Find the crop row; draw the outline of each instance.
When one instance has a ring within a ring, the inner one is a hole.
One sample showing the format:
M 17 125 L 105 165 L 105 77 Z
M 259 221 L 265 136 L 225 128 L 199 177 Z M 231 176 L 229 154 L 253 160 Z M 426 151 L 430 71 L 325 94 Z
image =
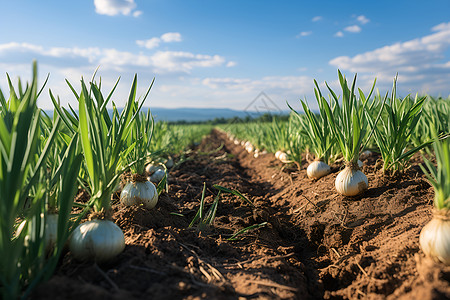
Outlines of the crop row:
M 64 108 L 57 97 L 50 92 L 55 111 L 51 117 L 38 108 L 36 103 L 45 86 L 39 87 L 37 81 L 37 66 L 34 62 L 32 81 L 24 86 L 20 80 L 15 89 L 8 75 L 9 91 L 8 99 L 0 89 L 0 155 L 0 293 L 2 299 L 26 298 L 37 284 L 51 277 L 64 248 L 68 245 L 74 257 L 83 260 L 107 261 L 122 251 L 125 245 L 123 231 L 112 221 L 111 201 L 113 193 L 120 192 L 121 201 L 124 205 L 140 204 L 150 208 L 155 207 L 159 194 L 166 188 L 168 169 L 174 164 L 170 154 L 176 154 L 209 132 L 211 126 L 176 126 L 154 121 L 150 111 L 145 112 L 141 110 L 152 84 L 142 98 L 136 98 L 137 80 L 135 75 L 124 109 L 119 110 L 111 99 L 118 81 L 107 95 L 102 93 L 101 80 L 95 82 L 95 77 L 88 84 L 82 79 L 80 91 L 68 84 L 78 102 L 78 108 Z M 89 196 L 86 202 L 74 202 L 75 196 L 82 191 Z M 126 182 L 120 191 L 120 181 Z M 81 223 L 90 214 L 89 221 Z
M 424 157 L 425 167 L 421 166 L 429 181 L 434 186 L 435 196 L 434 204 L 436 211 L 433 220 L 421 231 L 420 242 L 423 251 L 438 261 L 450 264 L 450 227 L 450 98 L 433 98 L 429 96 L 408 96 L 401 98 L 397 96 L 395 78 L 392 90 L 383 95 L 378 92 L 374 93 L 376 80 L 368 94 L 356 88 L 356 74 L 350 85 L 345 77 L 338 71 L 341 90 L 339 95 L 326 84 L 329 93 L 328 97 L 323 95 L 318 83 L 314 80 L 316 103 L 318 108 L 316 112 L 312 111 L 306 101 L 300 100 L 303 112 L 299 113 L 290 106 L 291 112 L 288 121 L 280 121 L 276 116 L 270 123 L 230 124 L 222 127 L 234 143 L 243 145 L 249 153 L 253 153 L 256 159 L 262 151 L 271 152 L 284 163 L 295 163 L 300 166 L 304 152 L 309 163 L 306 172 L 309 178 L 316 180 L 331 173 L 330 163 L 342 163 L 343 168 L 335 179 L 335 188 L 339 194 L 350 197 L 362 195 L 369 186 L 367 177 L 362 171 L 362 163 L 359 159 L 363 151 L 375 151 L 381 154 L 382 169 L 384 176 L 391 176 L 402 172 L 408 167 L 410 158 L 419 151 L 428 152 L 429 157 L 435 157 L 437 163 L 432 163 Z

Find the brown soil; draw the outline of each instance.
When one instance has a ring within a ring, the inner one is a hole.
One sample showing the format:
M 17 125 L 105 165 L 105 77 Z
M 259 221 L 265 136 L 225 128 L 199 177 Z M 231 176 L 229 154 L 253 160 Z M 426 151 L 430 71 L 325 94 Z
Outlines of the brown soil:
M 161 196 L 157 207 L 149 211 L 142 207 L 124 207 L 119 204 L 114 205 L 114 219 L 124 232 L 126 240 L 126 250 L 106 266 L 74 261 L 69 252 L 65 254 L 54 276 L 46 283 L 39 286 L 33 295 L 34 299 L 296 299 L 450 299 L 450 268 L 436 263 L 425 257 L 419 248 L 418 238 L 421 229 L 432 217 L 433 190 L 425 179 L 417 164 L 395 179 L 386 179 L 376 167 L 377 155 L 371 155 L 363 159 L 363 170 L 369 181 L 369 188 L 361 197 L 349 198 L 338 195 L 333 186 L 340 167 L 334 164 L 331 174 L 316 181 L 306 178 L 306 160 L 299 171 L 294 165 L 284 165 L 268 154 L 255 158 L 240 147 L 229 142 L 222 133 L 215 131 L 202 141 L 201 145 L 190 153 L 185 161 L 170 172 L 169 192 Z M 239 191 L 255 203 L 255 209 L 235 195 L 221 194 L 216 217 L 212 226 L 188 226 L 198 210 L 204 181 L 207 187 L 206 208 L 210 206 L 218 192 L 212 185 L 216 184 Z M 234 241 L 226 240 L 234 233 L 246 227 L 266 222 L 266 226 L 246 232 Z

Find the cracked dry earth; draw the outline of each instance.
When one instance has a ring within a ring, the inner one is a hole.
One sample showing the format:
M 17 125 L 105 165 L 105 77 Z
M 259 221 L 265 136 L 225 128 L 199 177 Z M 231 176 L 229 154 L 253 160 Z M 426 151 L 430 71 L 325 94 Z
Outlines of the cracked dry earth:
M 114 219 L 124 232 L 126 240 L 126 250 L 106 266 L 74 261 L 69 252 L 64 255 L 53 277 L 36 289 L 31 299 L 422 299 L 450 299 L 450 268 L 437 264 L 425 257 L 420 250 L 418 241 L 420 230 L 432 217 L 433 190 L 424 177 L 418 166 L 420 159 L 413 160 L 412 166 L 401 176 L 394 179 L 384 178 L 376 163 L 379 157 L 375 154 L 363 158 L 363 170 L 369 181 L 369 190 L 357 198 L 347 198 L 337 194 L 333 184 L 341 166 L 333 165 L 331 174 L 316 181 L 306 178 L 307 161 L 303 161 L 300 169 L 294 165 L 282 165 L 271 153 L 254 158 L 242 148 L 227 140 L 223 133 L 214 130 L 200 145 L 188 153 L 183 161 L 170 171 L 169 191 L 161 196 L 156 208 L 148 210 L 142 207 L 123 207 L 118 203 L 114 204 Z M 210 206 L 219 191 L 212 186 L 216 184 L 239 191 L 254 203 L 254 208 L 237 196 L 221 193 L 214 225 L 207 227 L 188 227 L 199 208 L 203 183 L 206 183 L 206 208 Z M 233 233 L 256 224 L 266 225 L 240 235 L 236 241 L 227 240 Z

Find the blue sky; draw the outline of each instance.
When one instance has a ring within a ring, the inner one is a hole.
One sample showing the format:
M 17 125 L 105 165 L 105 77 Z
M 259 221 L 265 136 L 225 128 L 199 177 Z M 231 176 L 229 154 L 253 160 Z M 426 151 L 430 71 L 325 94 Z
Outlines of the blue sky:
M 77 103 L 63 79 L 68 79 L 76 88 L 82 76 L 88 80 L 99 66 L 97 76 L 102 78 L 105 94 L 119 77 L 122 78 L 113 100 L 120 106 L 125 101 L 134 73 L 138 74 L 139 95 L 143 93 L 155 76 L 155 84 L 145 105 L 152 107 L 206 107 L 244 109 L 262 91 L 282 109 L 286 109 L 286 101 L 298 108 L 298 99 L 306 99 L 314 107 L 313 78 L 323 85 L 326 80 L 332 87 L 337 88 L 337 71 L 338 67 L 348 78 L 358 73 L 358 86 L 367 92 L 376 76 L 378 89 L 384 94 L 391 86 L 395 74 L 399 72 L 398 89 L 401 95 L 421 93 L 447 97 L 450 93 L 450 0 L 408 1 L 260 1 L 230 0 L 226 1 L 174 0 L 94 0 L 62 1 L 2 0 L 0 14 L 0 86 L 5 94 L 7 90 L 6 71 L 14 81 L 19 76 L 24 80 L 30 78 L 32 59 L 38 60 L 41 83 L 49 72 L 50 78 L 47 87 L 59 96 L 63 105 Z M 39 106 L 47 109 L 53 107 L 46 92 L 39 100 Z

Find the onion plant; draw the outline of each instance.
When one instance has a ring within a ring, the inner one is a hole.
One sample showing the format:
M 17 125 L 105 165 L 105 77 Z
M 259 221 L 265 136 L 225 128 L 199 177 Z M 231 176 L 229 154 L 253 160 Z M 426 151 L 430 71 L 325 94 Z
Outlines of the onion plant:
M 95 211 L 93 220 L 79 225 L 75 230 L 71 239 L 70 248 L 73 255 L 77 258 L 83 260 L 94 260 L 100 262 L 110 260 L 121 252 L 125 246 L 123 233 L 120 228 L 111 221 L 111 196 L 122 174 L 129 166 L 125 164 L 126 153 L 132 151 L 132 145 L 125 147 L 128 136 L 133 126 L 136 116 L 145 100 L 145 96 L 140 106 L 135 100 L 136 94 L 137 76 L 135 75 L 127 102 L 120 115 L 113 102 L 113 113 L 112 118 L 107 110 L 107 106 L 117 85 L 118 81 L 105 99 L 101 92 L 101 84 L 91 82 L 89 90 L 83 79 L 81 83 L 81 94 L 73 93 L 78 97 L 79 107 L 79 124 L 78 128 L 84 160 L 86 166 L 89 188 L 91 192 L 91 198 L 88 203 L 88 208 L 93 206 Z
M 298 165 L 299 170 L 301 165 L 302 160 L 302 156 L 308 148 L 310 144 L 308 135 L 302 127 L 300 122 L 299 117 L 294 117 L 291 115 L 289 119 L 288 125 L 289 133 L 288 137 L 289 143 L 289 153 L 290 151 L 289 159 Z
M 205 207 L 206 183 L 204 184 L 201 196 L 199 209 L 189 225 L 189 227 L 193 227 L 197 222 L 197 227 L 200 231 L 207 230 L 213 223 L 215 219 L 219 203 L 221 193 L 226 193 L 231 194 L 237 196 L 244 202 L 250 205 L 254 208 L 255 206 L 250 200 L 239 192 L 240 191 L 230 189 L 219 185 L 213 185 L 213 187 L 219 191 L 215 197 L 213 202 L 209 209 L 204 213 Z M 245 232 L 249 229 L 242 231 L 241 233 Z M 237 235 L 233 236 L 234 239 Z
M 318 116 L 311 111 L 306 101 L 300 100 L 306 117 L 303 117 L 299 114 L 288 104 L 289 108 L 293 111 L 300 121 L 303 131 L 309 136 L 310 148 L 315 155 L 315 161 L 308 166 L 307 171 L 308 177 L 317 179 L 330 173 L 330 168 L 328 164 L 332 146 L 335 143 L 333 133 L 329 125 L 324 104 L 321 100 L 323 98 L 316 80 L 314 81 L 316 88 L 314 89 L 316 98 L 319 108 L 319 112 Z
M 166 149 L 166 151 L 172 151 L 169 149 L 172 145 L 172 139 L 175 144 L 174 136 L 179 136 L 171 130 L 169 130 L 169 126 L 167 122 L 155 122 L 153 128 L 152 137 L 152 141 L 148 150 L 150 153 Z
M 358 89 L 359 99 L 355 93 L 356 73 L 350 89 L 345 78 L 338 69 L 339 82 L 342 89 L 342 105 L 339 105 L 339 101 L 338 97 L 327 83 L 327 87 L 331 94 L 333 102 L 329 104 L 324 97 L 321 97 L 321 101 L 327 116 L 330 126 L 339 145 L 346 163 L 345 169 L 340 172 L 337 177 L 335 183 L 336 188 L 339 193 L 346 196 L 355 196 L 361 193 L 368 188 L 368 182 L 367 178 L 360 170 L 358 163 L 360 153 L 363 148 L 363 138 L 367 141 L 371 135 L 367 134 L 369 127 L 365 112 L 372 107 L 366 107 L 375 87 L 376 79 L 374 82 L 370 92 L 366 98 L 362 90 Z M 381 114 L 381 110 L 374 122 L 376 124 Z M 331 105 L 336 105 L 332 109 Z
M 417 151 L 431 143 L 430 139 L 422 144 L 412 148 L 407 151 L 407 149 L 410 144 L 410 138 L 416 129 L 416 125 L 420 118 L 424 102 L 426 97 L 417 98 L 417 95 L 413 101 L 409 95 L 402 99 L 396 97 L 396 79 L 395 77 L 390 99 L 389 97 L 386 102 L 382 116 L 379 121 L 377 126 L 373 126 L 374 120 L 370 113 L 367 111 L 367 118 L 372 128 L 374 128 L 374 138 L 381 154 L 383 161 L 383 173 L 388 170 L 396 172 L 404 168 L 409 158 Z M 380 96 L 376 97 L 380 103 L 382 101 Z
M 263 133 L 263 140 L 261 143 L 268 151 L 275 152 L 278 150 L 285 152 L 290 149 L 289 140 L 289 130 L 288 123 L 284 121 L 278 119 L 274 116 L 271 123 L 267 123 L 266 129 L 264 129 L 264 123 L 257 123 L 259 131 Z
M 420 234 L 420 245 L 425 254 L 430 256 L 434 259 L 450 265 L 450 178 L 450 143 L 449 138 L 441 140 L 437 140 L 437 132 L 435 128 L 432 131 L 436 141 L 433 145 L 437 166 L 436 166 L 428 160 L 424 159 L 427 169 L 421 166 L 429 181 L 432 185 L 434 189 L 434 203 L 435 211 L 432 219 L 422 230 Z
M 422 110 L 422 114 L 416 126 L 416 130 L 413 131 L 411 135 L 411 140 L 413 145 L 417 147 L 429 141 L 429 140 L 432 135 L 432 131 L 434 128 L 439 136 L 443 136 L 450 133 L 450 98 L 434 98 L 430 96 L 427 96 L 427 99 L 424 103 Z M 427 145 L 426 149 L 427 151 L 429 147 Z
M 149 151 L 153 133 L 153 126 L 154 122 L 149 109 L 146 115 L 142 113 L 136 115 L 135 119 L 132 125 L 131 131 L 128 137 L 128 144 L 132 145 L 131 150 L 126 153 L 127 159 L 130 163 L 131 175 L 128 179 L 128 181 L 121 191 L 120 198 L 121 203 L 128 206 L 133 205 L 138 205 L 143 204 L 146 208 L 150 209 L 156 206 L 158 199 L 158 193 L 154 184 L 148 180 L 145 171 L 145 166 Z
M 65 152 L 61 154 L 58 167 L 48 175 L 47 158 L 58 131 L 59 118 L 55 119 L 55 124 L 43 143 L 41 143 L 41 112 L 36 105 L 37 98 L 42 90 L 38 91 L 37 86 L 37 64 L 33 63 L 33 81 L 23 89 L 20 81 L 17 95 L 8 76 L 10 91 L 9 100 L 5 99 L 3 94 L 0 90 L 1 115 L 0 124 L 0 200 L 0 261 L 0 293 L 3 299 L 16 299 L 20 296 L 26 298 L 34 287 L 40 282 L 49 278 L 55 268 L 64 245 L 68 236 L 68 216 L 70 212 L 76 187 L 68 182 L 77 174 L 80 163 L 80 157 L 75 153 L 76 138 L 71 140 Z M 56 243 L 49 252 L 47 246 L 49 226 L 45 200 L 50 194 L 57 199 L 59 212 Z M 20 226 L 16 223 L 22 219 Z

